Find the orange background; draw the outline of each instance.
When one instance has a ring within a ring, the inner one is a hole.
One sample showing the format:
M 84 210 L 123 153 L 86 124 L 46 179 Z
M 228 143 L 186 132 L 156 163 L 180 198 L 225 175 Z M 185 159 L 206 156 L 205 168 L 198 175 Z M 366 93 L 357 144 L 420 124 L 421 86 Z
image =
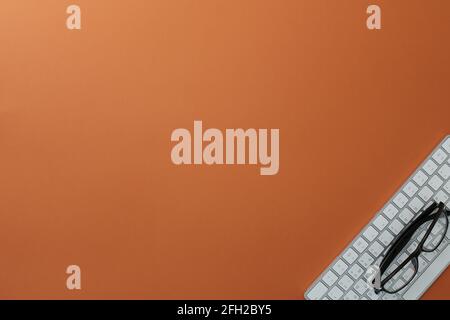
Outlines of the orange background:
M 82 31 L 70 31 L 65 28 L 66 8 L 72 1 L 50 0 L 13 0 L 0 3 L 0 298 L 213 298 L 302 299 L 305 290 L 405 180 L 450 129 L 450 44 L 450 4 L 448 0 L 344 1 L 312 0 L 185 0 L 75 1 L 82 9 Z M 259 166 L 174 166 L 170 159 L 170 133 L 176 128 L 192 128 L 194 120 L 203 120 L 204 127 L 229 128 L 280 128 L 280 173 L 275 176 L 259 176 Z M 374 32 L 365 29 L 366 7 L 374 2 L 383 8 L 383 30 Z M 65 268 L 72 263 L 82 268 L 82 291 L 67 291 Z M 424 298 L 450 298 L 450 274 L 448 270 L 427 293 Z

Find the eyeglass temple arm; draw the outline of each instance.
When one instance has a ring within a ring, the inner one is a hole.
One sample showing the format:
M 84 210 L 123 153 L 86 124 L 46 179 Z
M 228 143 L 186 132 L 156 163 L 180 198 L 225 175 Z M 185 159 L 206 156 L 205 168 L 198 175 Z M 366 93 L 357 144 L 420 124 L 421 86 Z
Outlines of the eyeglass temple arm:
M 382 274 L 387 269 L 394 259 L 398 254 L 410 240 L 414 233 L 424 222 L 428 221 L 428 219 L 432 219 L 432 215 L 430 215 L 439 205 L 435 202 L 418 216 L 416 220 L 415 220 L 397 236 L 397 239 L 393 242 L 391 246 L 386 253 L 380 265 L 380 270 Z M 450 212 L 447 212 L 448 215 Z

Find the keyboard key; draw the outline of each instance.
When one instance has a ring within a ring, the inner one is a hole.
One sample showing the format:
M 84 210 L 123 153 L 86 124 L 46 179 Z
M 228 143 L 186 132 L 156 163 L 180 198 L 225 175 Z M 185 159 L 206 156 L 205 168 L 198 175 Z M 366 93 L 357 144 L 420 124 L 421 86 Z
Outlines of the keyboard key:
M 406 281 L 410 280 L 413 275 L 414 275 L 415 271 L 413 268 L 408 268 L 403 274 L 403 279 Z
M 397 262 L 399 265 L 405 261 L 408 257 L 409 256 L 405 253 L 402 253 L 397 260 Z
M 361 276 L 364 271 L 363 269 L 356 264 L 350 268 L 348 273 L 356 280 L 357 279 Z
M 373 289 L 369 289 L 371 290 L 368 290 L 366 294 L 369 298 L 369 299 L 373 300 L 377 300 L 381 297 L 378 295 L 377 295 Z
M 417 213 L 423 208 L 424 204 L 423 202 L 416 197 L 412 199 L 409 205 L 410 208 L 416 213 Z
M 421 256 L 420 255 L 418 259 L 419 263 L 419 268 L 420 272 L 422 272 L 427 268 L 428 264 L 428 262 Z
M 443 143 L 443 148 L 448 152 L 446 153 L 450 153 L 450 138 L 446 140 L 447 141 Z
M 371 254 L 375 257 L 378 257 L 382 252 L 384 248 L 383 247 L 378 241 L 375 241 L 368 249 Z
M 440 233 L 440 232 L 444 227 L 441 223 L 437 222 L 439 223 L 436 223 L 431 232 L 432 235 L 436 235 Z
M 399 300 L 399 297 L 395 294 L 393 294 L 385 293 L 382 298 L 384 300 Z
M 438 149 L 434 154 L 432 157 L 438 164 L 442 164 L 444 162 L 447 157 L 447 155 L 442 149 Z
M 449 199 L 448 195 L 443 191 L 442 190 L 438 192 L 434 198 L 435 201 L 439 203 L 440 202 L 446 203 Z
M 390 232 L 386 231 L 385 231 L 380 235 L 379 240 L 386 246 L 387 246 L 391 243 L 394 238 L 394 237 Z
M 395 206 L 391 204 L 390 204 L 386 206 L 386 207 L 383 211 L 384 215 L 390 219 L 393 219 L 398 212 L 397 208 L 395 208 Z
M 400 278 L 400 272 L 398 275 L 393 278 L 397 278 L 397 280 L 396 280 L 394 285 L 393 286 L 393 287 L 398 288 L 402 288 L 405 284 L 405 282 L 401 279 Z
M 337 280 L 338 278 L 332 271 L 328 271 L 322 279 L 328 286 L 332 286 Z
M 422 255 L 426 260 L 431 261 L 435 258 L 438 253 L 437 251 L 432 251 L 434 252 L 423 252 Z
M 449 193 L 450 195 L 450 181 L 448 181 L 444 187 L 444 190 L 448 192 L 446 193 Z
M 413 219 L 414 215 L 410 210 L 406 208 L 400 213 L 399 218 L 406 224 L 407 224 Z
M 359 296 L 353 291 L 352 290 L 350 291 L 344 296 L 344 300 L 359 300 Z
M 341 275 L 347 270 L 348 266 L 342 260 L 338 260 L 333 267 L 333 270 L 337 272 L 340 276 Z
M 399 221 L 396 219 L 390 224 L 389 229 L 390 230 L 391 230 L 394 235 L 397 235 L 403 228 L 403 224 Z
M 407 249 L 407 251 L 411 254 L 417 249 L 418 243 L 419 242 L 413 242 Z
M 340 299 L 342 297 L 343 293 L 339 288 L 335 286 L 329 291 L 328 295 L 331 299 L 336 300 Z
M 358 260 L 358 262 L 365 268 L 369 268 L 367 267 L 371 266 L 374 261 L 374 260 L 368 253 L 364 253 Z
M 361 295 L 362 295 L 366 292 L 369 287 L 367 283 L 367 282 L 362 279 L 361 279 L 354 285 L 354 289 Z
M 395 263 L 391 263 L 387 270 L 386 274 L 390 274 L 394 272 L 398 266 L 399 265 Z M 388 283 L 392 284 L 392 281 L 388 282 Z
M 423 168 L 429 175 L 432 175 L 436 170 L 438 166 L 431 160 L 428 160 L 425 164 Z
M 357 251 L 361 253 L 367 248 L 368 244 L 365 240 L 360 237 L 359 239 L 354 242 L 353 246 Z
M 441 237 L 435 237 L 433 241 L 432 240 L 432 245 L 430 246 L 436 247 L 439 243 L 441 241 Z
M 419 186 L 423 186 L 427 180 L 428 178 L 428 177 L 424 172 L 420 170 L 414 177 L 413 179 Z
M 327 288 L 323 283 L 319 282 L 309 291 L 309 292 L 307 295 L 309 299 L 313 300 L 317 300 L 321 299 L 323 295 L 327 292 Z
M 372 226 L 369 226 L 364 232 L 363 234 L 365 238 L 371 242 L 377 237 L 378 233 Z
M 430 180 L 428 184 L 436 191 L 442 186 L 443 182 L 439 177 L 435 175 Z
M 402 193 L 400 192 L 394 199 L 393 201 L 399 208 L 403 208 L 406 204 L 408 202 L 408 198 Z
M 438 172 L 441 177 L 446 180 L 448 180 L 450 177 L 450 167 L 446 164 L 441 167 Z
M 412 197 L 418 190 L 418 188 L 414 183 L 410 182 L 406 184 L 406 185 L 403 189 L 403 191 L 407 196 Z
M 417 235 L 417 241 L 421 241 L 423 238 L 426 232 L 424 229 L 419 235 L 418 237 Z
M 344 259 L 350 264 L 352 264 L 356 260 L 358 256 L 356 252 L 353 249 L 349 248 L 343 256 Z
M 430 247 L 432 242 L 434 238 L 432 235 L 429 235 L 426 240 L 424 244 L 425 247 Z
M 354 281 L 349 276 L 345 275 L 339 280 L 338 285 L 346 291 L 353 285 Z
M 433 191 L 427 186 L 425 186 L 419 193 L 418 195 L 426 202 L 427 202 L 431 199 L 433 195 Z
M 380 230 L 383 230 L 386 226 L 388 223 L 388 221 L 381 215 L 380 215 L 374 220 L 373 224 L 376 227 Z

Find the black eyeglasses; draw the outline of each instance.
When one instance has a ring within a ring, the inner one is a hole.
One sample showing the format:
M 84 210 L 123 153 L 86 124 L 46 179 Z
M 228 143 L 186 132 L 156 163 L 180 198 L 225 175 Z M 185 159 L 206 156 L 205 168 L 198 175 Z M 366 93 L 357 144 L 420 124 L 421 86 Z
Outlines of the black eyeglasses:
M 415 219 L 406 227 L 402 231 L 393 242 L 382 257 L 379 267 L 379 285 L 373 285 L 377 294 L 383 291 L 392 294 L 399 292 L 407 286 L 416 276 L 419 269 L 419 257 L 422 252 L 432 252 L 436 250 L 445 238 L 448 228 L 448 218 L 450 212 L 441 201 L 439 204 L 433 202 Z

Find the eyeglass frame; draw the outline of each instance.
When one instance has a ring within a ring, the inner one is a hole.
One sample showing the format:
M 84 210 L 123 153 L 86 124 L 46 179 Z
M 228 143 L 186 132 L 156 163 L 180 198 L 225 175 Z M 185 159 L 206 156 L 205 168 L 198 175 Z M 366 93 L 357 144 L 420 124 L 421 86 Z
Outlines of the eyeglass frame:
M 409 285 L 416 276 L 419 270 L 418 258 L 422 252 L 434 252 L 442 243 L 446 236 L 449 225 L 448 217 L 450 214 L 450 210 L 448 210 L 443 202 L 438 203 L 434 202 L 432 204 L 423 210 L 417 218 L 410 222 L 392 242 L 390 246 L 385 249 L 385 253 L 381 255 L 381 262 L 379 265 L 379 276 L 380 282 L 379 287 L 375 288 L 375 293 L 378 294 L 384 292 L 391 294 L 397 293 Z M 416 249 L 398 266 L 385 279 L 381 280 L 382 276 L 390 266 L 394 260 L 411 240 L 413 236 L 420 227 L 430 220 L 432 221 L 425 234 L 418 244 Z M 398 289 L 392 291 L 384 288 L 385 284 L 397 274 L 410 262 L 413 264 L 414 269 L 414 273 L 411 277 L 411 279 Z M 431 250 L 424 248 L 424 245 L 430 235 L 432 230 L 443 213 L 446 219 L 446 223 L 445 230 L 443 230 L 443 236 L 438 244 Z M 433 213 L 437 208 L 438 212 Z

